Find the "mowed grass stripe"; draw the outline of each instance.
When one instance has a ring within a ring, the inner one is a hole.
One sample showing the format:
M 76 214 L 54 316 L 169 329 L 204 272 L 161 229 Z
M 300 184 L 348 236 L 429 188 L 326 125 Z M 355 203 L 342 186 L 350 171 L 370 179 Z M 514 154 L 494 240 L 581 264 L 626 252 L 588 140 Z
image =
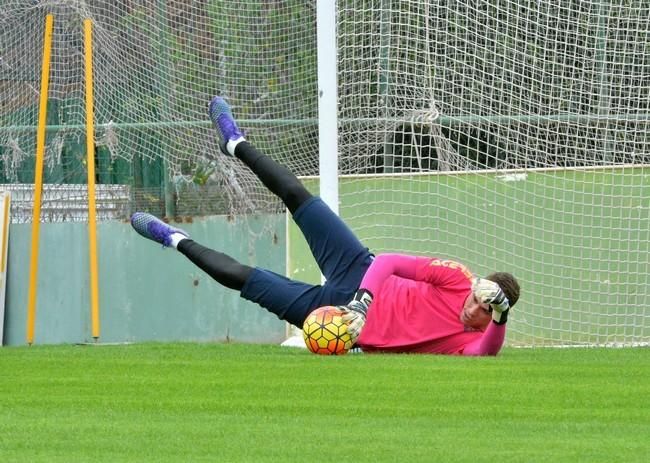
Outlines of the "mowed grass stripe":
M 302 350 L 272 346 L 208 344 L 139 344 L 126 346 L 44 346 L 2 348 L 0 354 L 0 453 L 3 462 L 142 461 L 447 461 L 560 461 L 645 462 L 650 452 L 650 408 L 646 403 L 650 390 L 649 349 L 507 349 L 497 358 L 471 358 L 406 355 L 351 355 L 340 357 L 317 357 Z

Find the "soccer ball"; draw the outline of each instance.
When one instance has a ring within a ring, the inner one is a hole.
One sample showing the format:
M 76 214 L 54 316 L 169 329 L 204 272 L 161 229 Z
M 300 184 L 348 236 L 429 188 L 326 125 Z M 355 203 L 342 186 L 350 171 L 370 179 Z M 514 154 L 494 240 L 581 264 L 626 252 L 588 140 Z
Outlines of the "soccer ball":
M 345 355 L 352 346 L 351 336 L 347 331 L 347 325 L 342 319 L 343 312 L 339 309 L 333 306 L 325 306 L 315 310 L 308 316 L 303 325 L 303 336 L 306 346 L 311 352 L 322 355 Z

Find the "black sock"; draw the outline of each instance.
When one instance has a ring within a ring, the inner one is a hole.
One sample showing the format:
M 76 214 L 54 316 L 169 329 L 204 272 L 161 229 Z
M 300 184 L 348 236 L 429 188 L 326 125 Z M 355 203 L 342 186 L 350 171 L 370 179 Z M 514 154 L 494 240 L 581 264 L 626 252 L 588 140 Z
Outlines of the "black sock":
M 254 268 L 240 263 L 231 257 L 225 254 L 203 246 L 190 239 L 183 239 L 178 243 L 177 250 L 189 258 L 195 264 L 207 273 L 214 279 L 221 284 L 231 289 L 240 291 Z
M 260 152 L 248 142 L 244 141 L 238 144 L 235 148 L 235 155 L 251 169 L 268 189 L 282 200 L 292 214 L 307 200 L 312 197 L 311 193 L 305 188 L 295 175 L 285 167 Z

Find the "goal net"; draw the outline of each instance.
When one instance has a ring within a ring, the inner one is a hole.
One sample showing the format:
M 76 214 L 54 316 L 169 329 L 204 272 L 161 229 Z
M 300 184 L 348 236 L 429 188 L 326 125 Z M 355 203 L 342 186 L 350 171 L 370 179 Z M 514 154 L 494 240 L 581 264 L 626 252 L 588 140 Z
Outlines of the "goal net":
M 98 185 L 125 185 L 129 188 L 104 188 L 105 195 L 115 192 L 113 200 L 98 201 L 98 212 L 109 210 L 108 218 L 124 217 L 134 210 L 144 210 L 170 218 L 195 215 L 228 214 L 236 217 L 249 212 L 280 212 L 282 206 L 236 160 L 222 156 L 218 151 L 215 135 L 207 116 L 208 102 L 217 93 L 228 99 L 241 125 L 260 149 L 279 160 L 289 162 L 298 174 L 314 173 L 318 165 L 316 105 L 317 101 L 315 3 L 295 0 L 276 2 L 257 1 L 103 0 L 51 0 L 36 2 L 5 0 L 0 15 L 0 71 L 0 183 L 12 185 L 32 183 L 45 15 L 51 13 L 54 19 L 44 180 L 46 184 L 42 220 L 86 220 L 78 203 L 84 199 L 83 186 L 86 182 L 83 29 L 83 19 L 90 18 L 93 23 L 93 52 L 96 138 L 96 167 Z M 14 215 L 14 220 L 31 220 L 27 215 Z M 69 211 L 64 214 L 48 213 L 51 209 Z M 29 201 L 28 191 L 20 195 Z
M 649 44 L 650 19 L 645 2 L 457 1 L 339 1 L 339 65 L 341 174 L 341 214 L 376 252 L 398 249 L 407 252 L 448 256 L 464 262 L 480 276 L 496 271 L 512 271 L 522 282 L 522 298 L 514 310 L 508 336 L 509 345 L 630 345 L 650 342 L 649 278 L 650 250 L 650 53 Z
M 512 345 L 629 345 L 650 343 L 649 276 L 650 244 L 650 83 L 649 16 L 644 2 L 514 1 L 337 0 L 340 214 L 374 253 L 393 251 L 449 257 L 463 262 L 481 276 L 496 270 L 511 271 L 521 280 L 523 293 L 509 324 L 508 342 Z M 281 213 L 282 207 L 237 160 L 219 155 L 205 109 L 216 92 L 228 98 L 246 135 L 263 151 L 305 177 L 318 175 L 316 1 L 291 0 L 46 0 L 38 2 L 6 0 L 0 13 L 0 182 L 14 194 L 12 221 L 27 221 L 34 167 L 35 136 L 45 13 L 53 13 L 54 23 L 42 220 L 86 220 L 78 203 L 86 198 L 85 125 L 82 21 L 91 17 L 94 33 L 96 156 L 99 219 L 123 218 L 136 209 L 170 217 L 227 214 L 236 218 L 254 212 Z M 290 270 L 295 277 L 309 277 L 310 257 L 292 240 Z

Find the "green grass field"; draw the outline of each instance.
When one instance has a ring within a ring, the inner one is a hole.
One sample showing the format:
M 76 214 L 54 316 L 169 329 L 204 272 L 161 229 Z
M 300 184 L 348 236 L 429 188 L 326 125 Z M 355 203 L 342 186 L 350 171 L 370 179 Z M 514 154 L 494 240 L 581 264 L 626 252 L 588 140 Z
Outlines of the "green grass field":
M 342 357 L 318 357 L 299 349 L 268 346 L 213 344 L 139 344 L 123 346 L 56 346 L 12 347 L 0 349 L 0 458 L 2 462 L 196 462 L 303 462 L 371 461 L 376 462 L 647 462 L 650 454 L 650 372 L 647 349 L 507 349 L 497 358 L 391 355 L 350 355 Z

